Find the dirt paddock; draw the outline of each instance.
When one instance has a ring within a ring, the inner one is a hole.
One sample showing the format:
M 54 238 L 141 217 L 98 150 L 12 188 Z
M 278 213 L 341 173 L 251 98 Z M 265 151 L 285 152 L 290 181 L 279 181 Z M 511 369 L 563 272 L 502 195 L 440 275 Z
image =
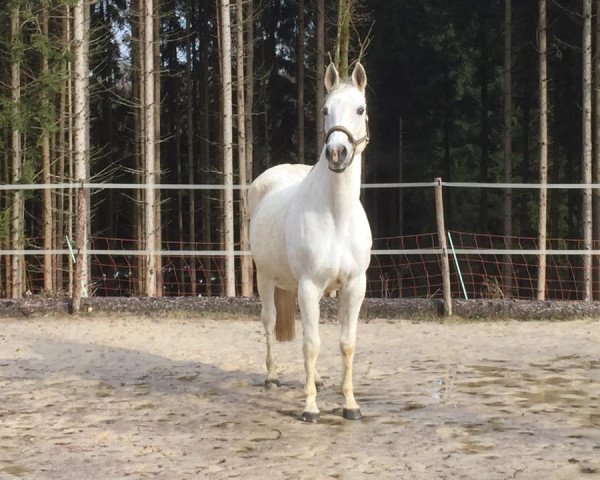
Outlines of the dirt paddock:
M 515 322 L 437 323 L 377 320 L 359 326 L 359 341 L 355 364 L 355 390 L 365 419 L 348 422 L 341 417 L 342 398 L 337 389 L 341 363 L 337 342 L 337 324 L 321 324 L 322 349 L 318 365 L 327 387 L 318 397 L 322 421 L 314 426 L 298 421 L 303 404 L 303 366 L 300 340 L 278 346 L 282 386 L 268 391 L 263 387 L 265 347 L 260 322 L 240 319 L 122 319 L 98 318 L 0 319 L 0 478 L 46 479 L 226 479 L 454 479 L 600 479 L 600 322 L 587 320 L 564 322 Z

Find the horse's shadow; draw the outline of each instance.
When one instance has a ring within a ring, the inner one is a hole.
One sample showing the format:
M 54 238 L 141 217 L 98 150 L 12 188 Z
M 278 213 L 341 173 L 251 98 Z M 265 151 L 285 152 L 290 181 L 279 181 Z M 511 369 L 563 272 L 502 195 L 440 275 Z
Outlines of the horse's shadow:
M 33 341 L 29 346 L 31 356 L 14 358 L 0 356 L 0 365 L 12 367 L 10 378 L 27 383 L 29 391 L 49 389 L 73 392 L 77 391 L 78 401 L 88 397 L 91 402 L 101 401 L 106 394 L 106 402 L 121 399 L 158 401 L 167 397 L 181 397 L 182 407 L 190 397 L 208 398 L 215 409 L 221 408 L 248 414 L 252 411 L 259 416 L 265 411 L 275 412 L 283 418 L 299 418 L 302 401 L 302 383 L 296 379 L 288 379 L 277 389 L 265 388 L 265 372 L 254 372 L 242 369 L 226 370 L 215 364 L 198 360 L 178 360 L 147 351 L 82 341 L 48 338 Z
M 275 388 L 265 388 L 265 372 L 254 372 L 242 369 L 226 370 L 216 364 L 199 360 L 179 360 L 143 350 L 81 341 L 50 338 L 37 339 L 28 346 L 32 355 L 24 358 L 0 358 L 0 364 L 13 367 L 11 377 L 26 382 L 30 391 L 48 389 L 67 396 L 81 404 L 89 400 L 89 405 L 122 401 L 161 403 L 179 402 L 182 409 L 191 398 L 209 399 L 209 410 L 220 416 L 234 416 L 239 415 L 261 417 L 274 414 L 287 421 L 299 421 L 304 399 L 302 381 L 297 378 L 282 378 L 282 386 Z M 324 377 L 329 380 L 325 392 L 331 403 L 341 399 L 337 386 L 331 383 L 328 377 Z M 326 416 L 341 417 L 341 407 L 332 407 L 322 410 Z

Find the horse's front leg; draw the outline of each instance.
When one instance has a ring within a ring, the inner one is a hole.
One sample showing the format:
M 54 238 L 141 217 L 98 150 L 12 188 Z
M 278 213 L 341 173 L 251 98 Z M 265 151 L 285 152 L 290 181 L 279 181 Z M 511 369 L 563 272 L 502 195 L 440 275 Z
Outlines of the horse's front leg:
M 298 291 L 298 299 L 303 327 L 303 348 L 306 378 L 305 385 L 306 404 L 302 416 L 302 420 L 306 422 L 316 423 L 319 419 L 320 413 L 316 403 L 316 395 L 317 391 L 316 384 L 317 377 L 316 368 L 316 363 L 320 347 L 320 340 L 318 328 L 319 318 L 319 303 L 321 292 L 315 284 L 309 280 L 304 279 L 299 282 Z
M 340 292 L 338 318 L 341 325 L 340 347 L 343 358 L 343 364 L 341 390 L 345 397 L 345 402 L 343 410 L 344 419 L 357 420 L 362 417 L 359 407 L 354 397 L 354 393 L 352 377 L 354 352 L 355 354 L 357 325 L 360 308 L 364 299 L 366 288 L 366 274 L 362 275 L 351 280 Z

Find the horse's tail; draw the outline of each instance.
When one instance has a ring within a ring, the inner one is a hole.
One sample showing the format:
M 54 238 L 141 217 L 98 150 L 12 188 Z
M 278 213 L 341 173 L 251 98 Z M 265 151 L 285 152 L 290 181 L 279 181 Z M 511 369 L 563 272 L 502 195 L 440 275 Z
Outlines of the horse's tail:
M 285 342 L 293 340 L 295 335 L 295 323 L 294 319 L 295 309 L 295 292 L 289 292 L 276 287 L 275 292 L 276 319 L 275 330 L 276 340 Z

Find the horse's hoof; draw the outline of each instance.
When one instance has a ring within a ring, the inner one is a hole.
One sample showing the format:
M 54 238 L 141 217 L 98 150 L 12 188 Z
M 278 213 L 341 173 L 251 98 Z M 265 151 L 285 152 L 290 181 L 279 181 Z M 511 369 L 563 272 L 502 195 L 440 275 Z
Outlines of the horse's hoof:
M 264 383 L 265 387 L 265 388 L 270 389 L 274 387 L 280 387 L 280 381 L 277 379 L 266 379 Z
M 320 381 L 316 382 L 315 381 L 315 385 L 317 392 L 320 392 L 325 390 L 325 386 L 324 382 Z
M 362 419 L 362 415 L 360 411 L 361 410 L 357 408 L 355 409 L 350 409 L 344 408 L 343 411 L 343 417 L 348 420 L 358 420 Z
M 301 417 L 303 422 L 310 423 L 318 423 L 318 422 L 320 418 L 320 413 L 307 412 L 303 412 Z

